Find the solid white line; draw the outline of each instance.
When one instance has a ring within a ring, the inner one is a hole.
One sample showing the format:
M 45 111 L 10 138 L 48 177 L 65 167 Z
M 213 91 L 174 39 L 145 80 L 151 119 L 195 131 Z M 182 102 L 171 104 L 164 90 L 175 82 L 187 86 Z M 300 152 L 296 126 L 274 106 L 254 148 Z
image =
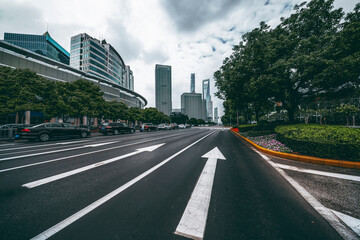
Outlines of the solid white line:
M 251 147 L 257 153 L 264 159 L 288 181 L 302 196 L 320 215 L 327 220 L 334 229 L 346 240 L 354 239 L 358 239 L 357 235 L 352 231 L 347 228 L 331 210 L 322 205 L 316 198 L 311 195 L 308 191 L 292 178 L 285 173 L 277 164 L 271 161 L 268 157 L 261 153 L 257 150 Z
M 175 234 L 184 236 L 189 238 L 198 239 L 203 239 L 210 202 L 213 184 L 216 168 L 217 162 L 217 158 L 209 158 L 206 163 L 191 196 L 180 221 L 176 229 Z
M 336 178 L 348 180 L 357 181 L 359 182 L 360 180 L 360 176 L 351 175 L 334 173 L 321 171 L 308 169 L 298 168 L 299 167 L 290 166 L 282 164 L 277 164 L 280 168 L 288 170 L 296 171 L 301 172 L 318 175 Z
M 21 149 L 35 148 L 51 146 L 56 145 L 66 144 L 75 143 L 81 143 L 86 142 L 91 140 L 83 140 L 81 141 L 77 141 L 62 143 L 45 144 L 37 145 L 27 146 L 14 148 L 6 149 L 0 149 L 0 153 L 2 151 L 11 151 Z M 2 144 L 1 146 L 3 146 Z
M 148 170 L 140 175 L 131 180 L 117 189 L 84 208 L 71 216 L 50 228 L 31 239 L 34 240 L 40 240 L 46 239 L 50 237 L 63 229 L 79 219 L 90 212 L 103 204 L 109 200 L 125 190 L 133 185 L 159 168 L 186 150 L 202 140 L 215 132 L 213 131 L 176 153 Z
M 174 135 L 157 138 L 149 140 L 146 140 L 138 142 L 132 143 L 114 147 L 98 150 L 75 155 L 68 156 L 50 160 L 39 162 L 31 164 L 24 165 L 16 167 L 0 170 L 0 173 L 19 169 L 44 164 L 62 160 L 73 158 L 81 156 L 88 155 L 95 153 L 112 150 L 114 149 L 121 148 L 138 144 L 155 141 L 178 136 L 182 135 L 186 135 L 184 134 L 180 134 L 178 135 Z
M 346 224 L 358 235 L 360 236 L 360 219 L 357 219 L 342 213 L 338 212 L 334 210 L 330 210 L 333 212 Z

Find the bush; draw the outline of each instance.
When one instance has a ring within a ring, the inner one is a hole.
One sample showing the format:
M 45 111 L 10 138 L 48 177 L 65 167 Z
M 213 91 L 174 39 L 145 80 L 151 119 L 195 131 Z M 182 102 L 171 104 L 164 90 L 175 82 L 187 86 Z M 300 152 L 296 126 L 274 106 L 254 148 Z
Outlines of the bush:
M 275 128 L 278 140 L 294 150 L 296 152 L 307 155 L 324 158 L 328 158 L 344 160 L 360 161 L 360 129 L 354 129 L 341 126 L 330 125 L 302 124 L 296 124 L 298 125 L 279 126 Z
M 233 128 L 238 128 L 239 130 L 239 132 L 248 132 L 252 130 L 255 126 L 258 126 L 255 124 L 247 124 L 249 125 L 245 125 L 233 126 Z

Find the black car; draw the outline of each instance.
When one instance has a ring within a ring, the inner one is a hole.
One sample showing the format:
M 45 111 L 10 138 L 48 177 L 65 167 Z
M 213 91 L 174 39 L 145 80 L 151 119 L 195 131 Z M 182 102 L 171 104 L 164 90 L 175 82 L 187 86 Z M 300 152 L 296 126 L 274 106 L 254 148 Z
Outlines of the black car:
M 157 131 L 157 126 L 151 123 L 144 123 L 142 124 L 141 125 L 140 130 L 141 132 L 148 131 L 146 132 L 153 131 Z
M 15 135 L 16 129 L 19 128 L 29 127 L 33 125 L 29 124 L 7 124 L 5 125 L 1 125 L 0 128 L 0 138 L 13 138 Z
M 43 123 L 35 126 L 22 128 L 17 128 L 16 132 L 15 139 L 37 139 L 44 142 L 50 140 L 48 139 L 65 137 L 80 136 L 81 138 L 85 138 L 90 135 L 90 131 L 88 128 L 80 127 L 71 124 L 65 123 Z
M 106 135 L 110 133 L 114 134 L 112 135 L 117 135 L 120 133 L 133 133 L 135 132 L 135 128 L 132 127 L 127 124 L 123 123 L 116 123 L 113 122 L 109 123 L 104 123 L 99 127 L 99 131 L 103 134 Z

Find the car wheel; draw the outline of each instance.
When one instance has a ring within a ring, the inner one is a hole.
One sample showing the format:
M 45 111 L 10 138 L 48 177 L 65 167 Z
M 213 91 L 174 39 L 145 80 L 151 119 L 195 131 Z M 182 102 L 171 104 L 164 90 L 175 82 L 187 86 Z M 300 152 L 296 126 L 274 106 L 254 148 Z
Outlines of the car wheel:
M 88 135 L 88 133 L 86 132 L 81 132 L 80 137 L 82 138 L 86 138 Z
M 115 129 L 113 133 L 114 135 L 118 135 L 119 133 L 119 131 Z
M 45 133 L 43 133 L 39 136 L 39 140 L 43 142 L 45 142 L 49 140 L 50 138 L 49 134 Z

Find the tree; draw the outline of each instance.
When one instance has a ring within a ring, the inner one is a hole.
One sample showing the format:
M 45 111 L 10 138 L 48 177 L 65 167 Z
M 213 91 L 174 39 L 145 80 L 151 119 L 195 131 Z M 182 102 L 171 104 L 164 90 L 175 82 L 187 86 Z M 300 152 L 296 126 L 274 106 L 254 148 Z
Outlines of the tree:
M 155 124 L 163 123 L 165 122 L 169 123 L 170 121 L 170 120 L 169 116 L 168 116 L 162 112 L 159 111 L 155 108 L 145 108 L 143 111 L 144 117 L 144 121 L 147 122 Z
M 105 107 L 106 105 L 106 111 L 103 118 L 111 120 L 116 122 L 118 120 L 128 120 L 129 115 L 128 113 L 129 109 L 125 103 L 114 100 L 112 101 L 106 102 Z
M 17 113 L 19 117 L 19 119 L 23 119 L 25 111 L 36 111 L 43 112 L 51 94 L 49 94 L 49 81 L 36 74 L 36 73 L 29 70 L 1 68 L 1 75 L 0 73 L 1 81 L 0 87 L 1 99 L 1 110 L 2 114 Z
M 171 118 L 171 122 L 174 123 L 180 124 L 184 124 L 189 120 L 188 116 L 182 113 L 175 113 L 173 112 L 170 117 Z
M 143 121 L 144 119 L 143 111 L 139 108 L 135 107 L 131 107 L 130 109 L 129 107 L 128 115 L 129 113 L 129 118 L 128 118 L 130 122 L 135 123 L 137 121 Z
M 336 108 L 336 111 L 341 114 L 346 116 L 345 117 L 347 122 L 347 126 L 349 126 L 349 119 L 352 115 L 353 116 L 360 111 L 360 109 L 353 105 L 346 104 Z

